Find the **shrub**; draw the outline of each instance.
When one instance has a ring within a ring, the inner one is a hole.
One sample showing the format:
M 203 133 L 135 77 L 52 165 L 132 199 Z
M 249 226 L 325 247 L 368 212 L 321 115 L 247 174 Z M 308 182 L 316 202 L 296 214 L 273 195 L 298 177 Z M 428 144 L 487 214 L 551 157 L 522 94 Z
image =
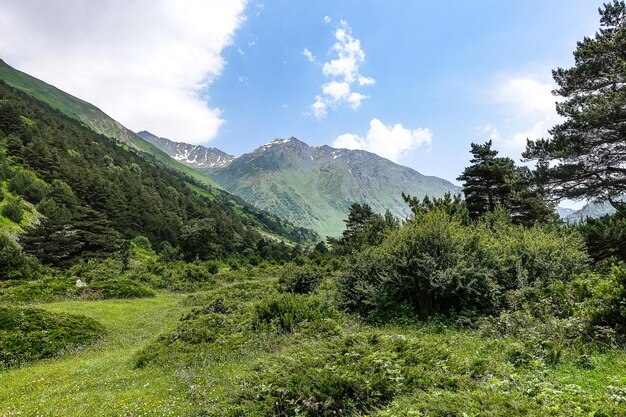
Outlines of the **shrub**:
M 220 263 L 216 261 L 207 261 L 202 264 L 207 271 L 209 273 L 214 275 L 218 273 L 219 271 Z
M 40 309 L 28 308 L 0 307 L 0 368 L 14 366 L 26 362 L 54 356 L 70 349 L 77 349 L 92 343 L 102 337 L 105 332 L 104 327 L 96 321 L 84 316 L 49 312 Z
M 10 220 L 18 225 L 22 221 L 24 214 L 24 210 L 23 205 L 18 198 L 8 198 L 3 206 L 1 211 L 2 215 Z
M 155 293 L 144 286 L 136 282 L 126 278 L 119 278 L 103 281 L 97 281 L 82 289 L 80 296 L 86 299 L 120 299 L 145 298 L 154 297 Z
M 626 265 L 622 263 L 612 267 L 606 278 L 599 280 L 597 284 L 592 290 L 594 295 L 588 302 L 586 310 L 586 314 L 590 317 L 591 325 L 595 327 L 607 327 L 614 330 L 623 337 L 626 337 Z
M 0 303 L 21 303 L 48 302 L 77 297 L 81 289 L 75 286 L 75 282 L 71 279 L 47 276 L 34 281 L 14 280 L 0 282 Z
M 404 339 L 383 338 L 375 334 L 362 333 L 356 335 L 337 338 L 311 346 L 298 352 L 281 354 L 254 367 L 256 372 L 249 382 L 242 383 L 232 400 L 234 407 L 218 411 L 225 416 L 247 415 L 264 416 L 302 416 L 367 415 L 376 408 L 384 405 L 406 389 L 404 384 L 407 368 L 403 354 L 411 344 Z
M 559 297 L 558 292 L 550 290 L 559 283 L 566 282 L 587 269 L 587 260 L 580 237 L 574 232 L 547 226 L 527 228 L 513 225 L 496 212 L 481 223 L 465 225 L 457 218 L 438 210 L 433 210 L 412 219 L 401 228 L 391 233 L 380 246 L 368 249 L 352 257 L 338 279 L 342 305 L 350 310 L 371 318 L 385 319 L 410 309 L 422 318 L 438 314 L 448 314 L 453 311 L 471 310 L 486 314 L 493 314 L 524 304 L 525 298 L 511 296 L 517 294 L 536 296 L 540 294 Z M 518 291 L 530 287 L 533 291 Z
M 322 280 L 323 279 L 323 275 L 319 268 L 308 264 L 300 266 L 292 263 L 285 266 L 281 272 L 279 279 L 279 287 L 282 292 L 287 292 L 297 294 L 308 294 L 314 291 Z
M 175 275 L 177 280 L 193 283 L 200 283 L 213 282 L 214 280 L 213 274 L 205 267 L 201 264 L 189 263 L 180 262 L 175 272 Z
M 90 260 L 86 262 L 78 264 L 69 269 L 67 275 L 75 279 L 79 278 L 83 281 L 91 284 L 98 281 L 115 280 L 122 274 L 122 265 L 119 260 L 110 258 L 103 260 Z
M 288 294 L 281 294 L 266 298 L 255 304 L 253 312 L 252 327 L 256 330 L 274 330 L 280 333 L 289 333 L 304 326 L 308 325 L 312 326 L 321 331 L 332 329 L 332 324 L 329 329 L 325 324 L 331 324 L 329 319 L 336 317 L 336 312 L 329 306 L 316 297 Z
M 12 241 L 9 237 L 0 232 L 0 281 L 12 279 L 33 279 L 38 277 L 40 273 L 40 265 L 35 258 L 24 254 L 16 243 Z

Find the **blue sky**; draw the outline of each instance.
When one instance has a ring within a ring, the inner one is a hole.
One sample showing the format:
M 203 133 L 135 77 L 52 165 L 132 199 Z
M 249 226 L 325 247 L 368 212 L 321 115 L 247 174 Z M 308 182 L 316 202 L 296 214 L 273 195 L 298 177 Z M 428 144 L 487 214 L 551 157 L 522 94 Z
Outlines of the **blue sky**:
M 295 136 L 312 145 L 332 144 L 339 135 L 350 133 L 365 138 L 373 118 L 387 126 L 399 124 L 406 129 L 428 129 L 432 134 L 431 142 L 407 150 L 396 160 L 421 172 L 453 180 L 469 162 L 469 142 L 489 139 L 496 128 L 500 139 L 496 143 L 502 153 L 518 158 L 522 147 L 504 144 L 517 133 L 530 132 L 541 120 L 553 121 L 554 98 L 544 92 L 551 88 L 551 68 L 573 64 L 572 52 L 578 41 L 598 28 L 597 1 L 471 1 L 410 2 L 404 1 L 367 2 L 359 1 L 330 1 L 308 2 L 280 1 L 248 4 L 246 11 L 246 20 L 236 33 L 234 44 L 223 52 L 227 62 L 224 72 L 207 91 L 208 100 L 222 109 L 225 122 L 212 145 L 234 154 L 242 153 L 271 139 Z M 366 55 L 359 67 L 360 74 L 375 79 L 375 84 L 354 88 L 366 96 L 357 110 L 343 102 L 319 119 L 310 114 L 309 107 L 332 77 L 324 76 L 320 63 L 311 63 L 303 53 L 305 47 L 322 63 L 336 58 L 334 32 L 341 27 L 341 20 L 346 22 Z M 523 95 L 525 88 L 539 90 L 528 97 L 506 97 Z M 518 87 L 509 87 L 517 79 Z
M 12 65 L 95 104 L 133 130 L 147 130 L 174 140 L 207 144 L 233 154 L 245 153 L 275 138 L 296 137 L 312 145 L 326 144 L 371 150 L 426 174 L 454 180 L 468 163 L 470 142 L 492 139 L 502 154 L 519 159 L 526 137 L 540 137 L 558 120 L 553 107 L 551 68 L 572 65 L 576 42 L 597 31 L 599 2 L 586 0 L 516 1 L 375 1 L 353 0 L 201 1 L 137 0 L 133 2 L 73 0 L 61 2 L 0 0 L 0 56 Z

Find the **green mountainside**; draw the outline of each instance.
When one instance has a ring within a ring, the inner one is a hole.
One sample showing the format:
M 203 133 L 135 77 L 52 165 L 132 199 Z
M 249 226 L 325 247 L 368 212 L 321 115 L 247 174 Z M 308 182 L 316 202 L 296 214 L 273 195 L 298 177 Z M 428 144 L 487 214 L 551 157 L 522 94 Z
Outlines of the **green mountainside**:
M 200 183 L 216 186 L 209 178 L 172 159 L 164 152 L 157 147 L 143 140 L 134 133 L 107 115 L 95 106 L 25 73 L 13 68 L 0 59 L 0 80 L 4 81 L 11 86 L 28 94 L 58 110 L 70 118 L 78 120 L 84 125 L 94 131 L 127 144 L 135 149 L 148 153 L 165 164 L 190 176 Z
M 181 178 L 191 190 L 234 210 L 238 216 L 261 231 L 297 242 L 302 243 L 318 239 L 314 232 L 296 226 L 276 216 L 252 206 L 243 200 L 224 191 L 206 175 L 173 159 L 154 145 L 144 140 L 91 104 L 64 92 L 40 80 L 13 68 L 0 59 L 0 79 L 10 86 L 40 100 L 69 118 L 75 120 L 92 131 L 116 140 L 118 144 L 129 145 L 119 147 L 131 150 L 154 165 L 160 166 L 160 170 L 167 171 L 167 175 L 172 175 Z
M 367 203 L 377 212 L 388 210 L 403 219 L 411 212 L 402 198 L 402 192 L 422 198 L 427 195 L 433 197 L 442 197 L 446 192 L 459 193 L 460 189 L 448 181 L 436 177 L 423 175 L 414 170 L 397 164 L 369 152 L 358 150 L 336 149 L 326 146 L 312 147 L 295 138 L 276 140 L 236 158 L 211 149 L 169 141 L 146 132 L 139 132 L 140 136 L 165 150 L 173 157 L 204 172 L 227 190 L 260 208 L 287 219 L 300 226 L 313 229 L 322 235 L 338 236 L 344 228 L 344 221 L 352 203 Z

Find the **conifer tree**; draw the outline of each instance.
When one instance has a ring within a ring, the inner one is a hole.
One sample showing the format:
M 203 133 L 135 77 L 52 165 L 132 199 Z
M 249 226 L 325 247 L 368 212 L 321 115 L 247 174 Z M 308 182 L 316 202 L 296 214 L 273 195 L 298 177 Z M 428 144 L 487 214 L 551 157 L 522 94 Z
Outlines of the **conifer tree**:
M 626 192 L 626 7 L 623 1 L 614 1 L 600 7 L 600 28 L 594 37 L 586 37 L 578 43 L 574 52 L 575 64 L 570 68 L 558 68 L 552 72 L 558 87 L 553 93 L 565 99 L 556 105 L 557 113 L 566 119 L 550 130 L 551 137 L 528 142 L 524 157 L 538 162 L 537 174 L 555 201 L 564 198 L 585 198 L 610 202 L 617 210 L 626 211 L 626 204 L 616 198 Z

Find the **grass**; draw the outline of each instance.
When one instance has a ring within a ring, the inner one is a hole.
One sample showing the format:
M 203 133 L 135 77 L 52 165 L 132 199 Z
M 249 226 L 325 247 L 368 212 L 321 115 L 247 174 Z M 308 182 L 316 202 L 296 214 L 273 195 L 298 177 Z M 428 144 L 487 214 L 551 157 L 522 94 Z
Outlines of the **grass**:
M 163 331 L 173 326 L 185 308 L 180 305 L 181 295 L 162 294 L 150 299 L 95 301 L 73 301 L 36 305 L 52 312 L 66 312 L 85 315 L 99 321 L 107 329 L 107 338 L 87 350 L 0 373 L 0 416 L 26 415 L 119 416 L 128 413 L 145 416 L 184 415 L 191 407 L 187 387 L 179 375 L 162 373 L 159 369 L 133 369 L 131 358 L 137 350 Z
M 406 416 L 578 416 L 626 417 L 626 351 L 590 349 L 583 362 L 565 352 L 561 362 L 550 364 L 539 355 L 520 365 L 511 360 L 511 354 L 522 341 L 511 338 L 489 338 L 478 330 L 433 323 L 369 326 L 331 308 L 332 286 L 327 280 L 313 296 L 281 295 L 275 291 L 275 278 L 252 273 L 218 276 L 214 289 L 189 296 L 161 293 L 150 299 L 88 301 L 71 301 L 35 305 L 48 311 L 81 314 L 99 321 L 107 329 L 106 339 L 84 350 L 0 373 L 0 416 L 28 415 L 115 416 L 324 416 L 329 415 L 397 417 Z M 139 367 L 137 358 L 146 359 Z

